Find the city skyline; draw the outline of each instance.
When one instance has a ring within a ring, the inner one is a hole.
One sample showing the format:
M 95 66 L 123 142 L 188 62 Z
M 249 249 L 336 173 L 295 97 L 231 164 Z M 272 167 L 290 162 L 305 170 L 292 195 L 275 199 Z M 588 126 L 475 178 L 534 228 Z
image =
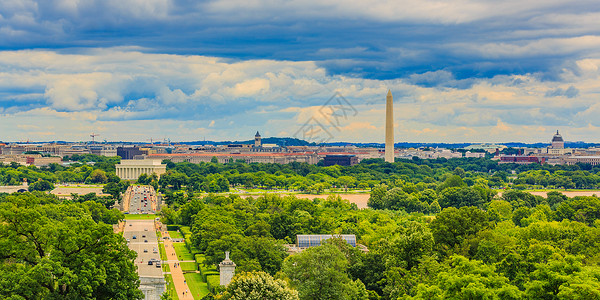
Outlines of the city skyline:
M 383 1 L 348 3 L 340 1 L 283 2 L 275 5 L 262 1 L 215 1 L 200 3 L 181 1 L 7 1 L 0 2 L 0 140 L 9 141 L 88 141 L 90 133 L 98 133 L 97 141 L 142 141 L 170 139 L 174 141 L 223 140 L 247 140 L 257 129 L 265 137 L 292 137 L 310 120 L 326 125 L 330 141 L 384 143 L 385 96 L 389 88 L 395 97 L 394 130 L 397 142 L 546 142 L 557 129 L 569 141 L 600 142 L 600 103 L 596 103 L 600 87 L 600 8 L 591 1 L 544 1 L 488 3 L 477 1 L 405 1 L 401 5 Z M 332 123 L 321 107 L 335 94 L 341 95 L 356 112 Z

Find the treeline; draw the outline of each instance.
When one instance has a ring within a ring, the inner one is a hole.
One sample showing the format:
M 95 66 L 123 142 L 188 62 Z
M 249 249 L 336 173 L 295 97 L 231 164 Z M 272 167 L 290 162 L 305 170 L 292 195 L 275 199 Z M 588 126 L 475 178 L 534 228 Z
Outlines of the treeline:
M 352 167 L 311 165 L 304 163 L 276 164 L 265 164 L 237 162 L 222 164 L 212 162 L 195 164 L 164 161 L 167 165 L 167 173 L 161 176 L 160 180 L 151 174 L 143 174 L 139 181 L 144 184 L 150 184 L 167 192 L 181 191 L 214 193 L 227 192 L 232 187 L 271 189 L 278 188 L 317 194 L 330 190 L 360 189 L 368 190 L 382 183 L 392 187 L 399 181 L 410 183 L 440 184 L 453 175 L 458 175 L 467 186 L 482 186 L 488 188 L 504 188 L 510 186 L 517 189 L 536 188 L 561 188 L 594 189 L 600 187 L 600 166 L 582 165 L 565 166 L 500 164 L 487 158 L 471 158 L 424 160 L 415 158 L 411 160 L 398 160 L 394 164 L 385 163 L 380 159 L 367 159 Z M 106 157 L 87 154 L 63 158 L 78 162 L 65 166 L 53 164 L 44 167 L 24 166 L 14 163 L 6 165 L 0 164 L 0 185 L 20 185 L 25 177 L 31 183 L 41 180 L 54 184 L 59 183 L 95 183 L 102 184 L 120 181 L 115 173 L 115 165 L 121 160 L 117 157 Z
M 128 248 L 125 240 L 121 235 L 113 233 L 112 225 L 123 219 L 123 214 L 116 210 L 109 210 L 103 204 L 92 201 L 75 202 L 66 200 L 62 201 L 54 196 L 41 193 L 17 193 L 10 195 L 0 193 L 0 298 L 13 300 L 32 299 L 143 299 L 143 295 L 139 288 L 140 283 L 133 260 L 136 256 L 135 252 Z
M 335 195 L 323 200 L 299 199 L 293 196 L 264 195 L 257 198 L 242 198 L 236 195 L 190 198 L 176 210 L 165 208 L 161 213 L 164 222 L 191 226 L 191 243 L 206 256 L 206 264 L 216 264 L 224 259 L 224 251 L 230 251 L 239 271 L 263 271 L 286 282 L 298 292 L 300 299 L 496 299 L 597 299 L 600 295 L 600 199 L 596 197 L 582 197 L 568 198 L 555 191 L 546 199 L 520 191 L 507 191 L 501 197 L 462 206 L 449 205 L 434 217 L 427 217 L 419 213 L 408 214 L 403 210 L 372 209 L 362 210 Z M 296 234 L 355 234 L 359 242 L 368 247 L 368 253 L 352 247 L 339 240 L 288 257 L 283 244 L 294 243 Z M 447 187 L 442 192 L 455 188 Z
M 94 163 L 92 165 L 80 163 L 73 163 L 68 166 L 64 166 L 54 163 L 47 166 L 37 167 L 33 165 L 27 166 L 23 166 L 14 162 L 9 164 L 0 164 L 0 185 L 21 185 L 24 179 L 31 183 L 41 180 L 51 183 L 94 183 L 101 184 L 111 182 L 118 182 L 121 180 L 116 176 L 115 169 L 115 165 L 119 161 L 114 159 L 110 161 Z
M 21 185 L 25 179 L 29 184 L 28 191 L 46 191 L 53 190 L 56 183 L 75 183 L 98 184 L 106 184 L 103 189 L 103 192 L 112 196 L 113 200 L 120 200 L 120 193 L 124 192 L 131 182 L 123 180 L 116 176 L 116 170 L 115 165 L 120 161 L 120 157 L 106 157 L 87 154 L 85 155 L 73 155 L 73 159 L 86 162 L 84 163 L 77 162 L 64 166 L 57 164 L 51 164 L 47 166 L 37 167 L 33 165 L 25 166 L 16 163 L 4 164 L 0 163 L 0 185 Z M 155 186 L 157 181 L 157 177 L 153 177 Z M 92 165 L 86 163 L 95 161 Z
M 486 158 L 443 159 L 429 160 L 415 159 L 411 160 L 400 160 L 392 164 L 386 163 L 379 159 L 365 159 L 359 164 L 351 167 L 335 166 L 326 167 L 302 163 L 278 164 L 248 164 L 241 162 L 232 162 L 224 164 L 211 163 L 175 163 L 164 161 L 167 165 L 167 173 L 161 176 L 158 185 L 163 190 L 214 193 L 226 192 L 233 187 L 272 189 L 277 188 L 317 194 L 333 190 L 361 189 L 366 190 L 371 189 L 383 183 L 388 186 L 396 186 L 400 182 L 425 185 L 434 189 L 453 175 L 458 175 L 467 187 L 504 188 L 511 186 L 516 189 L 537 188 L 583 188 L 592 189 L 600 187 L 600 167 L 585 165 L 562 166 L 501 164 Z

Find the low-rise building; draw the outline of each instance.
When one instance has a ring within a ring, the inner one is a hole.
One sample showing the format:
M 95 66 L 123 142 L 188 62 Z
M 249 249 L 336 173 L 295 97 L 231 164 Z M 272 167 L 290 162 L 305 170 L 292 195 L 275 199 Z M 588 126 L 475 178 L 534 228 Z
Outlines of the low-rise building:
M 499 163 L 502 164 L 506 163 L 523 164 L 529 164 L 533 163 L 542 164 L 546 161 L 544 157 L 533 156 L 529 156 L 507 155 L 501 155 L 500 158 Z
M 356 155 L 326 155 L 324 158 L 324 163 L 323 161 L 324 166 L 340 165 L 341 166 L 352 166 L 358 164 L 358 159 Z
M 11 154 L 6 155 L 0 155 L 0 162 L 5 164 L 9 164 L 13 162 L 24 166 L 29 165 L 34 165 L 38 167 L 43 166 L 47 166 L 53 163 L 60 164 L 62 163 L 62 157 L 45 157 L 39 154 L 17 154 L 19 155 Z
M 231 161 L 236 161 L 241 160 L 247 163 L 274 163 L 285 164 L 293 162 L 304 162 L 310 164 L 316 164 L 318 161 L 318 155 L 313 152 L 287 153 L 254 152 L 230 153 L 225 153 L 215 152 L 213 153 L 184 153 L 162 154 L 152 154 L 145 156 L 138 156 L 135 158 L 145 158 L 163 160 L 169 160 L 176 163 L 179 162 L 188 162 L 192 163 L 209 162 L 215 157 L 219 163 L 228 163 Z
M 483 152 L 472 152 L 468 151 L 466 152 L 465 153 L 465 157 L 468 158 L 483 158 L 485 157 L 485 153 Z

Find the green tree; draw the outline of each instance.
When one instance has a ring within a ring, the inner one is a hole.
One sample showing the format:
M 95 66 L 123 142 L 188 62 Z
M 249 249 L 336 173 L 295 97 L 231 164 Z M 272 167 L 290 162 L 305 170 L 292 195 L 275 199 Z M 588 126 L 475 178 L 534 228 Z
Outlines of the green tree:
M 489 227 L 493 224 L 490 223 L 488 214 L 484 211 L 475 207 L 462 207 L 458 209 L 451 207 L 442 210 L 430 224 L 430 228 L 436 243 L 440 248 L 452 248 L 456 245 L 460 244 L 467 238 L 475 234 L 481 230 Z
M 485 203 L 478 191 L 472 188 L 468 187 L 450 187 L 443 190 L 440 195 L 439 203 L 442 208 L 451 207 L 459 208 L 465 206 L 476 206 L 481 207 Z
M 395 210 L 404 210 L 407 212 L 427 212 L 429 209 L 429 205 L 418 200 L 418 198 L 411 194 L 407 194 L 405 191 L 400 188 L 396 187 L 388 191 L 387 192 L 383 199 L 385 204 L 385 208 Z
M 312 299 L 316 300 L 321 299 L 359 299 L 360 295 L 366 295 L 366 291 L 364 285 L 358 280 L 352 282 L 347 273 L 348 261 L 344 255 L 337 246 L 328 243 L 324 245 L 310 248 L 300 253 L 288 257 L 284 262 L 282 269 L 283 274 L 290 280 L 290 285 L 298 290 L 300 299 Z
M 138 178 L 137 183 L 138 181 L 138 184 L 146 185 L 150 183 L 152 179 L 146 173 L 142 173 Z
M 248 272 L 246 273 L 236 274 L 236 275 L 227 287 L 225 293 L 221 296 L 220 296 L 215 299 L 230 300 L 257 300 L 270 299 L 291 300 L 295 300 L 299 299 L 297 291 L 290 288 L 285 281 L 279 279 L 275 279 L 270 275 L 264 272 Z
M 0 297 L 6 299 L 142 299 L 143 295 L 139 288 L 139 280 L 133 260 L 136 256 L 134 251 L 129 250 L 123 237 L 114 233 L 111 225 L 95 222 L 80 204 L 43 204 L 45 200 L 27 195 L 6 197 L 5 202 L 0 204 Z
M 86 182 L 95 183 L 106 183 L 108 179 L 108 178 L 105 171 L 100 169 L 94 169 L 86 180 Z
M 454 187 L 462 187 L 466 186 L 461 177 L 457 175 L 453 175 L 449 177 L 448 177 L 445 181 L 436 188 L 438 192 L 442 191 L 447 188 Z
M 53 184 L 50 181 L 40 179 L 29 185 L 28 189 L 30 190 L 28 191 L 49 191 L 54 189 L 55 188 Z
M 509 202 L 501 200 L 494 200 L 487 204 L 487 210 L 493 220 L 498 221 L 510 220 L 512 217 L 512 208 Z
M 494 267 L 486 265 L 479 261 L 471 261 L 464 257 L 456 255 L 451 257 L 451 267 L 449 271 L 439 273 L 434 284 L 420 284 L 417 288 L 417 295 L 413 297 L 406 297 L 406 299 L 493 299 L 522 299 L 524 295 L 518 288 L 510 284 L 507 278 L 496 273 Z
M 106 194 L 110 194 L 113 198 L 115 200 L 120 200 L 121 198 L 121 190 L 118 184 L 114 182 L 108 182 L 104 187 L 102 191 Z
M 388 263 L 401 267 L 408 270 L 417 265 L 422 256 L 431 254 L 434 244 L 434 239 L 430 230 L 423 224 L 416 222 L 411 222 L 406 224 L 406 228 L 399 228 L 399 232 L 388 240 L 382 241 L 383 247 L 378 250 L 388 255 Z
M 386 205 L 384 199 L 385 196 L 387 191 L 387 186 L 383 185 L 378 185 L 374 187 L 373 187 L 370 194 L 370 197 L 367 204 L 370 208 L 377 209 L 385 209 Z

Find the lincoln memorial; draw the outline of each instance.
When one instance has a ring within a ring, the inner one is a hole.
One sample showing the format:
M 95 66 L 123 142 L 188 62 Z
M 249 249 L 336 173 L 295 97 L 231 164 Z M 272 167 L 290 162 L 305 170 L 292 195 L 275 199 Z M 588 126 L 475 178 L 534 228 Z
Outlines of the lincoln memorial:
M 143 159 L 145 160 L 121 160 L 120 164 L 116 164 L 116 174 L 120 179 L 129 180 L 137 180 L 141 174 L 145 174 L 150 175 L 154 173 L 159 177 L 166 172 L 166 164 L 161 164 L 161 160 Z

